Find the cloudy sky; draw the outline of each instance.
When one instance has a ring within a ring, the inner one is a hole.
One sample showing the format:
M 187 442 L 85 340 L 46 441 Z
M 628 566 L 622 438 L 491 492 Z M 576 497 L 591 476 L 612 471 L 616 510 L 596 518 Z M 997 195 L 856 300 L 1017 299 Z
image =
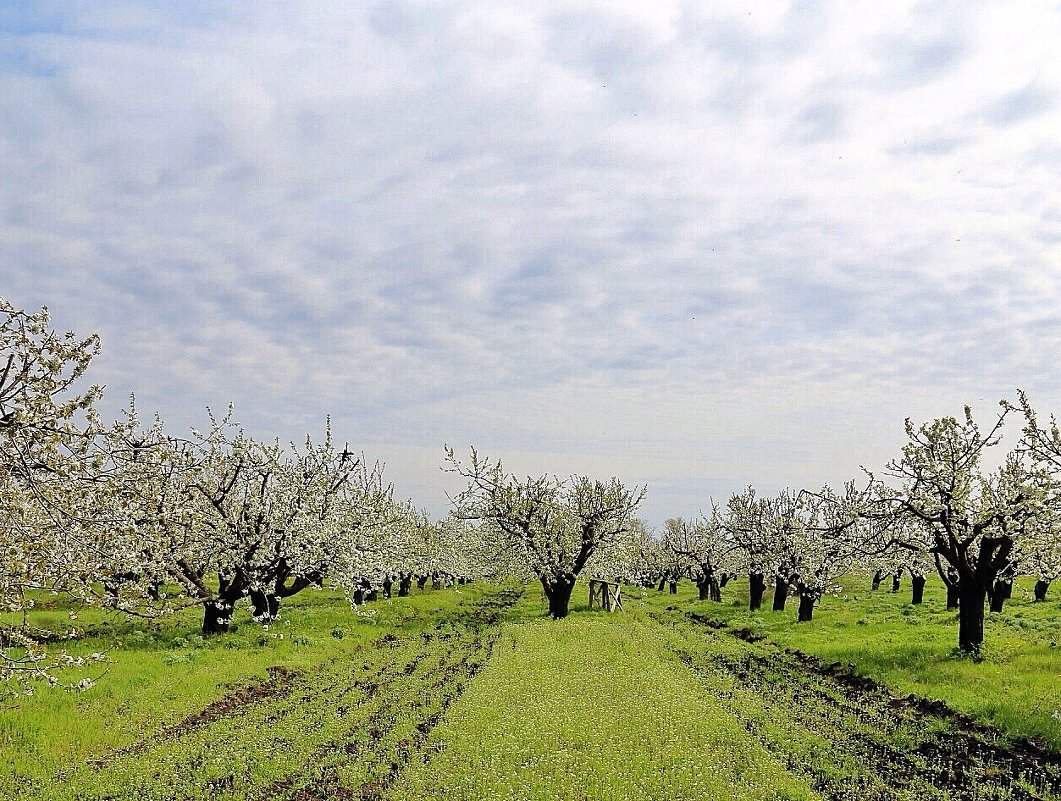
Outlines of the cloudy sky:
M 183 432 L 232 400 L 239 420 L 259 436 L 299 439 L 331 415 L 338 438 L 383 461 L 400 494 L 441 515 L 453 480 L 439 472 L 444 442 L 502 457 L 515 472 L 591 473 L 649 485 L 646 519 L 692 514 L 750 483 L 765 492 L 854 478 L 861 464 L 878 468 L 899 451 L 903 421 L 958 413 L 967 402 L 986 420 L 1000 397 L 1025 387 L 1043 412 L 1061 409 L 1061 11 L 1046 2 L 499 2 L 9 2 L 0 9 L 0 294 L 19 307 L 49 306 L 57 328 L 100 332 L 105 350 L 91 369 L 115 412 L 133 391 L 143 412 L 159 410 L 171 429 Z

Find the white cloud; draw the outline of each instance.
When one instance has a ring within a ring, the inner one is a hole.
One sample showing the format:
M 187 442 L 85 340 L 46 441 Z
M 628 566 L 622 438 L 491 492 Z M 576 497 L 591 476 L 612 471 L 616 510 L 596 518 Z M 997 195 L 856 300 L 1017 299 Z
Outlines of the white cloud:
M 101 331 L 106 351 L 95 368 L 117 407 L 130 389 L 176 427 L 202 421 L 201 407 L 235 401 L 240 418 L 264 435 L 297 438 L 333 414 L 339 435 L 400 456 L 391 465 L 424 504 L 442 510 L 436 466 L 443 441 L 471 442 L 545 470 L 587 469 L 660 485 L 651 514 L 694 513 L 707 493 L 843 480 L 860 462 L 878 464 L 895 452 L 902 417 L 954 413 L 966 400 L 986 408 L 1019 384 L 1050 409 L 1061 405 L 1052 357 L 1059 345 L 1061 198 L 1057 190 L 1061 14 L 1043 5 L 893 2 L 870 13 L 841 3 L 769 2 L 746 4 L 468 3 L 446 6 L 397 1 L 372 4 L 96 4 L 81 16 L 25 15 L 0 34 L 0 291 L 21 305 L 49 304 L 59 325 Z

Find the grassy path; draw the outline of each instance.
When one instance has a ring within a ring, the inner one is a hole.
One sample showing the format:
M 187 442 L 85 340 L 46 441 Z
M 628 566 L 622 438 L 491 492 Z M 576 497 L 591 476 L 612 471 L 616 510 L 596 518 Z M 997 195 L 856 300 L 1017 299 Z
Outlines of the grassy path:
M 105 679 L 85 693 L 43 692 L 0 710 L 0 798 L 9 801 L 285 801 L 478 799 L 663 800 L 1055 801 L 1061 797 L 1061 753 L 1029 742 L 1013 741 L 937 702 L 897 696 L 872 680 L 785 647 L 784 637 L 826 638 L 826 627 L 772 631 L 770 616 L 750 616 L 736 606 L 632 590 L 621 614 L 589 612 L 579 604 L 565 621 L 545 620 L 536 592 L 485 584 L 381 602 L 365 615 L 353 616 L 340 597 L 313 596 L 291 611 L 287 638 L 249 626 L 224 639 L 198 641 L 178 620 L 146 631 L 105 629 L 73 644 L 87 652 L 116 637 Z M 888 621 L 887 598 L 860 607 L 867 623 L 852 622 L 850 630 L 876 629 L 911 634 Z M 1015 604 L 1008 625 L 1028 632 L 1036 619 Z M 1024 681 L 1033 694 L 1050 682 L 1046 662 Z M 823 643 L 822 656 L 859 645 Z M 1003 660 L 982 676 L 1002 676 Z M 986 667 L 962 662 L 963 671 Z
M 558 622 L 541 620 L 508 625 L 492 660 L 431 737 L 441 753 L 426 764 L 411 766 L 393 796 L 398 799 L 619 799 L 815 799 L 805 780 L 793 775 L 740 725 L 670 648 L 666 630 L 649 619 L 582 614 Z
M 747 581 L 739 581 L 724 591 L 725 603 L 697 602 L 694 588 L 682 585 L 680 595 L 670 597 L 666 604 L 712 616 L 736 628 L 746 628 L 787 646 L 821 657 L 824 661 L 855 664 L 858 671 L 892 687 L 895 692 L 945 700 L 949 706 L 1017 736 L 1039 740 L 1056 750 L 1061 750 L 1061 596 L 1056 588 L 1045 603 L 1032 602 L 1032 580 L 1019 578 L 1003 612 L 987 614 L 985 643 L 981 662 L 955 656 L 957 633 L 956 612 L 946 610 L 944 586 L 936 577 L 928 581 L 923 605 L 911 606 L 908 583 L 897 593 L 869 590 L 869 577 L 845 576 L 843 595 L 823 599 L 810 624 L 795 624 L 795 609 L 773 613 L 768 607 L 754 613 L 747 610 Z
M 412 763 L 390 797 L 407 801 L 424 798 L 485 799 L 803 799 L 890 801 L 1036 801 L 1061 795 L 1061 754 L 1001 740 L 996 733 L 931 701 L 895 697 L 876 683 L 801 654 L 789 652 L 745 629 L 737 629 L 655 597 L 644 603 L 629 599 L 627 613 L 613 615 L 580 613 L 557 623 L 530 614 L 531 601 L 505 627 L 491 660 L 428 740 L 428 758 Z

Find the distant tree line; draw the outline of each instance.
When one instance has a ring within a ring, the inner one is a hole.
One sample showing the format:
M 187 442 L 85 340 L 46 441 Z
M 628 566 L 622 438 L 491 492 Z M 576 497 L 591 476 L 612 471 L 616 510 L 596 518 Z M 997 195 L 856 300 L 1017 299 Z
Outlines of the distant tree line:
M 783 609 L 790 594 L 798 597 L 798 620 L 811 620 L 814 607 L 844 573 L 863 571 L 882 577 L 910 573 L 916 604 L 928 573 L 939 573 L 959 614 L 959 646 L 975 652 L 983 641 L 985 604 L 1000 609 L 1016 575 L 1035 576 L 1037 600 L 1061 574 L 1061 434 L 1055 421 L 1041 422 L 1023 392 L 1015 403 L 1004 401 L 989 431 L 983 433 L 969 412 L 918 426 L 906 421 L 907 445 L 884 469 L 840 489 L 789 490 L 761 498 L 751 486 L 693 520 L 670 518 L 661 532 L 650 532 L 636 516 L 646 488 L 584 476 L 519 478 L 473 448 L 465 461 L 447 446 L 443 468 L 465 480 L 449 516 L 435 521 L 407 500 L 397 500 L 380 464 L 336 442 L 328 420 L 320 436 L 295 443 L 256 440 L 239 424 L 231 407 L 220 417 L 207 411 L 205 427 L 177 436 L 157 416 L 143 421 L 132 398 L 121 419 L 104 423 L 97 409 L 102 389 L 84 382 L 100 339 L 53 331 L 47 309 L 24 311 L 0 301 L 0 611 L 21 622 L 0 624 L 0 677 L 55 681 L 54 670 L 69 659 L 47 648 L 47 634 L 33 630 L 28 615 L 40 592 L 64 593 L 88 604 L 150 618 L 190 606 L 201 607 L 203 634 L 225 634 L 242 602 L 262 624 L 277 619 L 285 600 L 305 590 L 330 585 L 341 589 L 356 606 L 383 595 L 407 595 L 414 589 L 484 578 L 516 577 L 540 582 L 552 617 L 567 616 L 576 580 L 585 575 L 667 587 L 686 577 L 696 582 L 701 599 L 719 599 L 728 580 L 747 575 L 751 609 L 759 609 L 771 585 L 773 609 Z M 994 472 L 983 471 L 983 455 L 1000 444 L 1002 427 L 1011 416 L 1023 420 L 1021 438 Z
M 985 608 L 1000 612 L 1018 575 L 1036 578 L 1034 598 L 1044 601 L 1051 583 L 1061 576 L 1061 434 L 1055 421 L 1042 425 L 1024 392 L 1018 392 L 1018 404 L 1005 401 L 987 433 L 981 430 L 967 406 L 961 418 L 946 417 L 918 426 L 906 420 L 907 441 L 900 454 L 878 474 L 867 471 L 863 482 L 848 482 L 843 489 L 785 490 L 773 497 L 759 497 L 751 486 L 695 520 L 669 519 L 658 538 L 646 538 L 641 549 L 642 573 L 649 582 L 672 583 L 682 576 L 696 581 L 701 598 L 720 599 L 720 586 L 736 575 L 748 576 L 750 609 L 759 610 L 768 583 L 774 586 L 772 609 L 783 610 L 790 592 L 799 598 L 798 621 L 811 621 L 815 604 L 837 586 L 838 577 L 851 572 L 871 573 L 874 590 L 887 575 L 896 589 L 900 575 L 910 574 L 913 604 L 921 603 L 927 574 L 937 573 L 948 589 L 948 607 L 958 610 L 960 650 L 974 653 L 983 645 Z M 985 453 L 1000 445 L 1002 428 L 1011 414 L 1023 419 L 1022 435 L 994 472 L 982 469 Z

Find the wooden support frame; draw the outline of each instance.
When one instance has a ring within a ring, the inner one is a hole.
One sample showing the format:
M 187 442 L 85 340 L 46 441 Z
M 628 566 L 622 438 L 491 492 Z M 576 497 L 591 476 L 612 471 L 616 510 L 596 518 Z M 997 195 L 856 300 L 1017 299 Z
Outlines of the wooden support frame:
M 594 609 L 596 605 L 609 612 L 623 609 L 621 594 L 621 587 L 619 583 L 594 579 L 589 581 L 589 609 Z

